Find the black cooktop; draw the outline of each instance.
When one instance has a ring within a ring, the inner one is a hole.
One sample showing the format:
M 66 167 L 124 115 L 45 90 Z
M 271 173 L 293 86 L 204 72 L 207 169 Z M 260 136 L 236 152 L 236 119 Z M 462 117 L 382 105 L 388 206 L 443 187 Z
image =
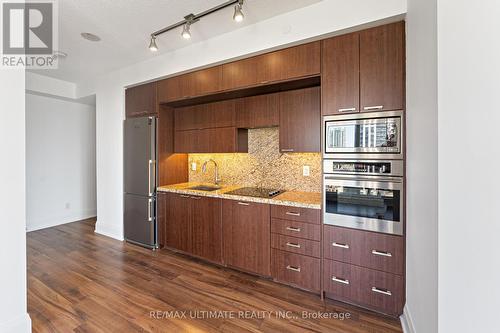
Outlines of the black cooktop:
M 271 198 L 276 196 L 283 192 L 282 190 L 269 189 L 265 188 L 251 187 L 244 187 L 231 191 L 227 192 L 224 194 L 234 195 L 247 196 L 254 197 L 267 198 Z

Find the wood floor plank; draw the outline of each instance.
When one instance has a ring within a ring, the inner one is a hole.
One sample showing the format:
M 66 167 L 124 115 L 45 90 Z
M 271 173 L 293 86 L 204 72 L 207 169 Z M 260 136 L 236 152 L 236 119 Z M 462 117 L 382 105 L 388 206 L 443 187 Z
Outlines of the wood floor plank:
M 95 219 L 83 221 L 31 232 L 27 236 L 28 298 L 28 310 L 32 320 L 33 332 L 80 332 L 235 332 L 315 332 L 370 333 L 402 332 L 400 324 L 396 319 L 386 317 L 342 303 L 329 300 L 322 302 L 319 296 L 227 268 L 211 264 L 166 250 L 153 251 L 119 241 L 94 233 Z M 344 314 L 350 317 L 345 319 L 322 318 L 312 316 L 317 313 Z M 310 315 L 303 318 L 303 312 Z

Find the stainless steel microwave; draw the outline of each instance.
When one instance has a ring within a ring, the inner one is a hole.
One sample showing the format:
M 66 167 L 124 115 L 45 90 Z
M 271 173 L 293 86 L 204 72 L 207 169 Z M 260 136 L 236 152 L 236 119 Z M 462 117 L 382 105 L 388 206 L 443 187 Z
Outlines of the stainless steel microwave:
M 403 115 L 402 111 L 391 111 L 387 112 L 366 113 L 332 116 L 325 116 L 323 119 L 323 150 L 325 158 L 348 158 L 391 159 L 403 159 Z

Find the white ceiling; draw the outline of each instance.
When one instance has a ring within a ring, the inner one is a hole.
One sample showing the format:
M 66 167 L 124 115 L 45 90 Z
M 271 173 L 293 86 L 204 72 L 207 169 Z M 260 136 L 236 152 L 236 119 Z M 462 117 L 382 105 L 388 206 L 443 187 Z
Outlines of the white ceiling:
M 190 13 L 196 14 L 226 1 L 227 0 L 59 0 L 59 50 L 67 53 L 69 57 L 60 61 L 58 70 L 37 70 L 36 73 L 78 83 L 90 80 L 100 75 L 150 58 L 163 53 L 184 47 L 239 28 L 287 12 L 316 3 L 322 0 L 246 0 L 244 6 L 245 21 L 237 23 L 232 20 L 233 7 L 227 8 L 203 18 L 191 27 L 192 37 L 189 41 L 180 36 L 181 28 L 165 33 L 158 38 L 159 52 L 153 53 L 148 50 L 149 36 L 152 32 L 182 20 L 184 16 Z M 81 38 L 80 32 L 90 32 L 101 37 L 101 42 L 91 42 Z

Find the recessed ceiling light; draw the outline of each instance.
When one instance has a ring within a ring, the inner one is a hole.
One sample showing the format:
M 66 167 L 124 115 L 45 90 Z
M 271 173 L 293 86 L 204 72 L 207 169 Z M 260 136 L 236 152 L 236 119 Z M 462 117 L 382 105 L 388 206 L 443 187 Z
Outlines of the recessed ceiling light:
M 86 32 L 82 32 L 84 33 L 81 33 L 82 38 L 93 42 L 97 42 L 101 40 L 102 39 L 98 36 L 94 34 Z

